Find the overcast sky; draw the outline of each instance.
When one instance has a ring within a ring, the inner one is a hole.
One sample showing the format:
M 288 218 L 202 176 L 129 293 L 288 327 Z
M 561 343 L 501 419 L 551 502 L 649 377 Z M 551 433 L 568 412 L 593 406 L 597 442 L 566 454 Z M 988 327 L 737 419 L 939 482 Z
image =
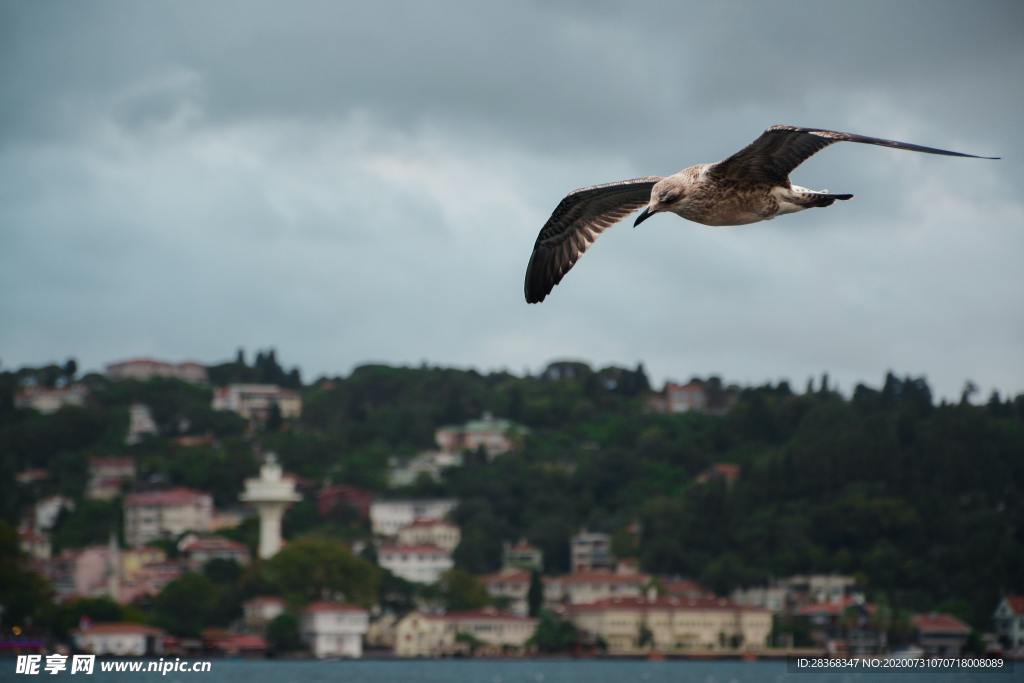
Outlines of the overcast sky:
M 373 361 L 538 370 L 552 358 L 581 358 L 597 364 L 644 362 L 655 380 L 716 373 L 739 383 L 789 378 L 797 387 L 826 370 L 848 391 L 856 380 L 878 385 L 885 370 L 926 375 L 940 395 L 956 396 L 968 377 L 985 390 L 1024 391 L 1024 143 L 1019 126 L 1024 104 L 1024 4 L 1017 2 L 622 3 L 570 2 L 0 2 L 0 360 L 5 368 L 76 357 L 86 369 L 132 355 L 211 362 L 231 357 L 235 349 L 274 346 L 285 363 L 301 365 L 306 379 Z M 561 197 L 575 187 L 640 175 L 661 174 L 730 155 L 775 122 L 819 126 L 1004 157 L 1000 162 L 947 158 L 852 144 L 834 145 L 794 171 L 797 184 L 856 194 L 853 201 L 741 228 L 709 228 L 661 214 L 635 230 L 624 223 L 604 235 L 542 305 L 524 304 L 523 274 L 537 232 Z

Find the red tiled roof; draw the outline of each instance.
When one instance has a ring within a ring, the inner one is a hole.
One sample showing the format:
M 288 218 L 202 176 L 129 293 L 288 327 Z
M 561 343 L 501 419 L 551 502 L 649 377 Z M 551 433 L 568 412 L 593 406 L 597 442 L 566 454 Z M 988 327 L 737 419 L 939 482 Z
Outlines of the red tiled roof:
M 472 620 L 485 621 L 496 621 L 525 622 L 536 621 L 529 617 L 521 616 L 510 613 L 484 608 L 484 609 L 450 612 L 441 616 L 442 619 L 453 621 L 468 621 Z
M 379 550 L 379 555 L 401 553 L 418 553 L 422 554 L 449 555 L 449 553 L 434 545 L 426 544 L 418 545 L 400 545 L 382 546 Z
M 860 604 L 857 599 L 852 596 L 846 596 L 842 601 L 836 602 L 812 603 L 802 605 L 797 609 L 797 614 L 803 616 L 819 615 L 838 616 L 842 614 L 847 608 Z M 875 605 L 866 602 L 864 605 L 869 612 L 875 611 Z
M 915 627 L 922 632 L 945 633 L 954 633 L 965 635 L 970 633 L 971 628 L 952 615 L 945 613 L 930 613 L 928 614 L 920 614 L 912 616 L 912 622 Z
M 1008 595 L 1005 597 L 1010 608 L 1015 615 L 1024 615 L 1024 595 Z
M 531 572 L 523 570 L 508 570 L 500 572 L 484 575 L 481 579 L 484 583 L 529 583 L 531 579 Z
M 650 576 L 640 573 L 621 573 L 605 570 L 594 570 L 590 571 L 582 571 L 554 577 L 544 577 L 543 582 L 548 583 L 602 583 L 625 584 L 643 584 L 649 580 Z
M 248 553 L 248 547 L 243 544 L 221 536 L 211 536 L 213 537 L 198 538 L 191 541 L 185 545 L 182 549 L 185 553 L 199 551 L 215 551 L 219 550 L 243 553 Z
M 73 632 L 80 635 L 101 634 L 120 634 L 125 633 L 129 634 L 158 635 L 163 635 L 164 631 L 160 629 L 142 624 L 123 622 L 110 622 L 106 623 L 95 623 L 84 629 L 79 629 Z
M 590 603 L 570 605 L 569 610 L 574 611 L 607 610 L 613 609 L 632 610 L 662 609 L 681 610 L 722 610 L 738 612 L 759 613 L 769 613 L 767 609 L 756 607 L 741 606 L 724 598 L 713 598 L 685 599 L 673 597 L 661 597 L 651 600 L 640 597 L 623 597 L 621 598 L 607 598 Z
M 331 612 L 354 613 L 368 613 L 365 609 L 356 605 L 345 603 L 325 601 L 319 601 L 307 605 L 303 611 L 305 613 L 318 613 Z
M 130 494 L 125 497 L 125 504 L 131 506 L 162 506 L 181 505 L 201 502 L 205 500 L 211 500 L 210 495 L 190 488 L 180 487 L 171 489 Z

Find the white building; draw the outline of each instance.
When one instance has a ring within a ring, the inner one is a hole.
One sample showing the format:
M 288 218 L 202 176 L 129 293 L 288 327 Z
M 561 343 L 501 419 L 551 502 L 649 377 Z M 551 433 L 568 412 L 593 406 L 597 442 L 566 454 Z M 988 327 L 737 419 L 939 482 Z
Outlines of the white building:
M 394 537 L 402 527 L 407 526 L 417 519 L 422 518 L 444 519 L 456 506 L 458 501 L 454 499 L 404 499 L 400 500 L 374 500 L 370 507 L 370 515 L 372 530 L 374 534 L 387 537 Z
M 520 539 L 517 543 L 511 544 L 507 542 L 503 543 L 503 568 L 508 569 L 516 568 L 543 571 L 543 552 L 538 548 L 529 544 L 525 539 Z
M 489 596 L 505 602 L 509 611 L 514 614 L 525 617 L 529 612 L 529 589 L 531 581 L 531 572 L 526 570 L 512 568 L 482 577 L 482 582 Z
M 445 572 L 453 568 L 454 564 L 449 553 L 434 545 L 424 545 L 406 546 L 381 546 L 378 551 L 378 562 L 380 566 L 388 570 L 396 576 L 412 582 L 428 584 L 436 583 Z
M 400 657 L 432 657 L 463 653 L 469 648 L 459 637 L 461 633 L 479 644 L 484 653 L 501 654 L 507 649 L 523 649 L 536 630 L 536 620 L 490 609 L 484 609 L 438 615 L 413 612 L 400 620 L 396 629 L 395 654 Z
M 615 562 L 611 552 L 611 536 L 605 533 L 589 532 L 585 529 L 572 537 L 570 543 L 570 549 L 571 567 L 574 572 L 601 570 L 609 570 L 615 568 Z
M 85 494 L 86 498 L 93 500 L 110 500 L 120 495 L 125 486 L 136 477 L 136 468 L 134 459 L 130 457 L 93 457 L 88 460 L 88 471 L 89 477 Z
M 642 597 L 654 586 L 652 579 L 649 575 L 638 573 L 622 573 L 607 571 L 583 571 L 560 576 L 543 578 L 545 603 L 552 606 L 562 604 L 586 604 L 609 598 Z
M 180 487 L 172 489 L 131 494 L 124 497 L 124 509 L 125 539 L 128 546 L 140 546 L 157 539 L 177 537 L 186 531 L 209 532 L 213 505 L 212 498 L 209 494 L 191 489 Z
M 163 638 L 165 634 L 161 629 L 134 623 L 96 623 L 86 628 L 73 631 L 72 636 L 76 646 L 80 650 L 97 655 L 135 656 L 158 655 L 163 653 Z
M 462 466 L 464 458 L 461 452 L 451 453 L 439 451 L 425 451 L 403 461 L 393 457 L 389 462 L 388 481 L 390 487 L 399 487 L 412 485 L 421 477 L 426 477 L 434 481 L 440 481 L 442 472 L 447 468 Z
M 149 408 L 147 405 L 140 403 L 135 403 L 130 406 L 128 431 L 125 438 L 126 445 L 134 445 L 140 443 L 145 436 L 158 434 L 158 430 Z
M 216 410 L 225 410 L 233 412 L 247 419 L 264 421 L 270 416 L 272 409 L 276 405 L 282 418 L 287 419 L 300 417 L 302 409 L 302 400 L 297 392 L 270 384 L 232 384 L 228 386 L 215 389 L 212 407 Z
M 19 391 L 15 397 L 15 407 L 33 409 L 44 414 L 52 414 L 66 406 L 80 407 L 84 405 L 88 392 L 84 385 L 73 385 L 65 388 L 27 387 Z
M 37 502 L 34 507 L 34 525 L 36 530 L 45 531 L 52 529 L 56 523 L 62 511 L 67 510 L 72 512 L 75 508 L 75 504 L 72 499 L 58 495 L 54 495 L 42 499 Z
M 507 420 L 493 417 L 487 412 L 480 419 L 467 422 L 461 425 L 443 426 L 435 432 L 435 441 L 443 453 L 459 453 L 463 451 L 475 451 L 482 448 L 490 459 L 513 450 L 516 435 L 526 434 L 528 430 Z
M 284 612 L 286 604 L 282 598 L 275 596 L 258 596 L 243 602 L 243 621 L 247 628 L 256 631 L 262 631 L 268 623 Z
M 399 545 L 407 546 L 428 545 L 436 546 L 449 553 L 453 552 L 459 544 L 462 536 L 459 527 L 454 524 L 441 519 L 420 518 L 398 530 L 397 541 Z
M 368 629 L 369 616 L 367 611 L 357 606 L 342 603 L 328 602 L 316 602 L 307 606 L 302 614 L 300 629 L 302 639 L 316 658 L 335 657 L 358 658 L 362 657 L 363 638 Z
M 995 611 L 993 620 L 997 637 L 1005 648 L 1009 650 L 1024 650 L 1024 595 L 1008 595 L 1002 598 Z
M 188 361 L 180 363 L 173 363 L 146 358 L 137 358 L 111 363 L 106 366 L 106 376 L 113 380 L 129 380 L 146 381 L 156 378 L 168 378 L 197 383 L 204 383 L 208 380 L 206 367 L 200 363 Z
M 233 561 L 243 566 L 247 566 L 251 558 L 250 551 L 246 545 L 221 536 L 198 537 L 190 534 L 179 542 L 179 549 L 187 559 L 188 566 L 192 571 L 200 572 L 207 563 L 216 559 L 228 560 Z

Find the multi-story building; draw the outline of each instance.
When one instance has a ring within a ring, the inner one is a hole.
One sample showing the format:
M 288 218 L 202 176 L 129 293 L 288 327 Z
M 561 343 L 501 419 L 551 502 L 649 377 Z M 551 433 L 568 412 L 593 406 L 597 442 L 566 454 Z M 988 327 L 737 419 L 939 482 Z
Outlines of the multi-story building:
M 543 552 L 538 548 L 529 544 L 525 539 L 520 539 L 516 544 L 503 543 L 503 559 L 502 566 L 507 569 L 516 568 L 521 569 L 543 571 Z
M 529 589 L 531 581 L 531 572 L 523 569 L 508 568 L 500 572 L 483 576 L 482 581 L 489 596 L 497 600 L 503 601 L 511 613 L 521 616 L 526 616 L 529 612 Z
M 53 414 L 65 406 L 78 407 L 83 406 L 88 395 L 88 391 L 84 385 L 72 385 L 67 387 L 57 388 L 51 388 L 35 386 L 21 389 L 15 396 L 15 407 L 33 409 L 44 414 Z
M 433 545 L 449 553 L 453 552 L 459 544 L 461 537 L 460 528 L 454 524 L 441 519 L 420 518 L 399 529 L 397 537 L 397 545 L 408 546 Z
M 707 405 L 707 397 L 702 383 L 694 380 L 684 385 L 673 383 L 667 383 L 664 389 L 665 403 L 667 412 L 674 414 L 703 411 Z
M 395 641 L 395 654 L 400 657 L 432 657 L 466 653 L 471 647 L 467 641 L 475 642 L 478 654 L 500 654 L 512 650 L 523 650 L 536 629 L 536 620 L 491 609 L 478 610 L 436 615 L 413 612 L 405 616 L 397 625 Z
M 316 658 L 334 657 L 361 658 L 363 649 L 363 638 L 368 629 L 369 615 L 365 609 L 354 605 L 334 602 L 314 602 L 303 610 L 300 623 L 300 635 Z
M 1024 649 L 1024 595 L 1006 595 L 1000 601 L 994 613 L 993 619 L 996 635 L 1003 647 L 1009 650 L 1019 650 Z
M 120 495 L 126 485 L 136 477 L 136 468 L 134 459 L 130 457 L 91 457 L 88 462 L 88 472 L 89 476 L 85 496 L 92 500 L 110 500 Z
M 560 576 L 543 578 L 545 604 L 551 606 L 563 604 L 585 604 L 608 598 L 640 597 L 655 589 L 652 578 L 648 575 L 640 573 L 621 573 L 601 570 L 577 572 Z
M 412 546 L 395 545 L 391 546 L 381 546 L 378 551 L 378 562 L 380 566 L 399 577 L 412 582 L 427 584 L 436 583 L 445 572 L 453 568 L 454 564 L 450 553 L 433 545 L 416 545 Z
M 249 565 L 251 557 L 248 547 L 243 544 L 221 536 L 190 537 L 178 546 L 186 558 L 189 568 L 193 571 L 200 572 L 207 562 L 216 559 L 231 560 L 243 566 Z
M 187 531 L 209 532 L 213 506 L 211 495 L 202 492 L 182 487 L 173 489 L 130 494 L 124 498 L 124 508 L 125 540 L 129 546 L 143 545 L 154 540 L 176 537 Z
M 515 436 L 527 433 L 526 429 L 507 420 L 494 417 L 486 412 L 479 420 L 472 420 L 462 425 L 446 426 L 439 428 L 435 433 L 435 440 L 442 453 L 459 453 L 463 451 L 475 451 L 482 448 L 490 459 L 513 450 Z
M 370 506 L 370 517 L 373 534 L 386 537 L 395 537 L 400 529 L 407 526 L 417 519 L 424 518 L 443 519 L 457 506 L 457 499 L 402 499 L 384 500 L 373 500 Z
M 589 532 L 585 529 L 572 537 L 570 543 L 570 556 L 572 571 L 576 572 L 602 570 L 610 570 L 615 568 L 615 562 L 611 550 L 611 536 L 605 533 Z
M 106 374 L 108 378 L 118 381 L 127 380 L 147 381 L 156 378 L 170 378 L 195 383 L 206 383 L 208 379 L 206 367 L 200 363 L 189 361 L 178 363 L 174 363 L 145 358 L 137 358 L 111 363 L 106 366 Z
M 129 417 L 129 424 L 125 439 L 126 445 L 134 445 L 139 443 L 147 436 L 158 434 L 158 429 L 149 407 L 145 404 L 141 403 L 134 403 L 130 406 Z
M 233 412 L 249 420 L 266 421 L 270 416 L 275 406 L 283 419 L 299 418 L 302 410 L 302 400 L 297 392 L 271 384 L 232 384 L 228 386 L 215 389 L 212 407 L 216 410 L 225 410 Z
M 576 627 L 590 635 L 604 639 L 610 654 L 627 655 L 653 650 L 664 653 L 749 650 L 766 647 L 772 627 L 772 616 L 767 610 L 739 606 L 722 599 L 711 599 L 687 601 L 674 598 L 609 598 L 592 603 L 568 606 L 567 612 Z

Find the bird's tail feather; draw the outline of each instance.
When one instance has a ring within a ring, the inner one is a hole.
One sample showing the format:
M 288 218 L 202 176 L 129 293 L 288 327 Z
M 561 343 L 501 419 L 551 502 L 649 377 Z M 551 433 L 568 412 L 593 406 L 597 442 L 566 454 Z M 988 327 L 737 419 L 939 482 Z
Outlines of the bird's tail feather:
M 837 200 L 845 201 L 850 199 L 855 195 L 851 194 L 833 194 L 817 193 L 807 198 L 806 206 L 815 208 L 831 206 Z

